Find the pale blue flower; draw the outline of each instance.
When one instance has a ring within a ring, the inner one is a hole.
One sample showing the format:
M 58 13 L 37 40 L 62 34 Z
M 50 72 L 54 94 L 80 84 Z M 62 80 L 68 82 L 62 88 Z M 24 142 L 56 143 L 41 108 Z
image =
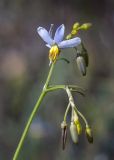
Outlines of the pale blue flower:
M 81 39 L 78 37 L 73 38 L 68 40 L 63 40 L 64 37 L 65 27 L 63 23 L 62 25 L 60 25 L 57 29 L 55 33 L 54 38 L 52 38 L 52 31 L 53 25 L 51 25 L 51 27 L 49 31 L 49 32 L 44 28 L 42 27 L 38 27 L 37 30 L 38 33 L 42 39 L 46 42 L 46 46 L 50 48 L 54 45 L 57 45 L 59 49 L 69 48 L 78 46 L 81 42 Z

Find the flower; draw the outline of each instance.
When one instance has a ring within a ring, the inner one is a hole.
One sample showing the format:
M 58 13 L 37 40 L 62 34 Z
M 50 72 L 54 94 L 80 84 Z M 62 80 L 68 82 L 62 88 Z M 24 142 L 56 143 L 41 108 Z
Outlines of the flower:
M 52 38 L 52 33 L 53 25 L 51 25 L 49 32 L 44 28 L 42 27 L 38 27 L 37 30 L 38 33 L 41 38 L 46 42 L 46 46 L 50 48 L 49 54 L 49 58 L 51 63 L 56 61 L 56 60 L 60 53 L 60 49 L 69 48 L 75 47 L 79 45 L 81 43 L 81 39 L 78 37 L 73 38 L 68 40 L 63 40 L 64 37 L 65 27 L 63 23 L 62 25 L 60 25 L 57 29 L 55 33 L 54 38 Z

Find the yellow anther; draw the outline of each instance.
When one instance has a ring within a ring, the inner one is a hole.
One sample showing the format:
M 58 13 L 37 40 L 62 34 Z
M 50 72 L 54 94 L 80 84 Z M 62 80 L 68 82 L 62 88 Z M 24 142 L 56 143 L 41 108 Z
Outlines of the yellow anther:
M 78 29 L 87 30 L 93 25 L 90 23 L 85 23 L 81 25 Z
M 56 60 L 57 58 L 60 52 L 60 51 L 57 45 L 53 45 L 55 46 L 52 46 L 49 52 L 49 58 L 51 62 L 57 61 Z
M 75 24 L 74 22 L 73 29 L 77 30 L 77 28 L 78 28 L 80 24 L 77 22 Z

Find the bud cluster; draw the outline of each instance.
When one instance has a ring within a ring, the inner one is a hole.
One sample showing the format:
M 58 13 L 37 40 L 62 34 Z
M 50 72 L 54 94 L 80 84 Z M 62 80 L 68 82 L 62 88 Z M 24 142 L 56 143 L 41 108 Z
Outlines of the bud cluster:
M 67 40 L 72 38 L 77 34 L 79 30 L 87 30 L 93 25 L 90 23 L 85 23 L 81 25 L 77 22 L 73 24 L 71 32 L 66 36 L 66 38 Z
M 76 59 L 76 61 L 78 68 L 83 76 L 87 75 L 86 74 L 86 70 L 88 66 L 89 59 L 87 51 L 84 46 L 82 42 L 78 47 L 74 47 L 76 51 L 76 56 L 77 54 Z M 80 30 L 85 30 L 85 31 L 89 29 L 92 25 L 91 23 L 85 23 L 81 25 L 79 25 L 81 24 L 77 22 L 73 24 L 71 32 L 66 36 L 67 41 L 68 40 L 74 37 L 79 31 Z
M 70 131 L 71 138 L 73 142 L 73 143 L 78 144 L 79 140 L 79 137 L 82 133 L 82 126 L 79 119 L 81 117 L 85 124 L 85 134 L 89 143 L 93 143 L 93 138 L 92 131 L 86 119 L 82 113 L 80 112 L 79 111 L 74 103 L 74 100 L 71 92 L 69 88 L 67 86 L 66 91 L 68 95 L 69 101 L 68 107 L 67 105 L 66 111 L 65 113 L 63 122 L 61 123 L 62 135 L 62 146 L 63 150 L 65 149 L 67 137 L 67 131 L 68 125 L 66 121 L 67 116 L 70 108 L 71 108 L 71 120 L 69 129 Z

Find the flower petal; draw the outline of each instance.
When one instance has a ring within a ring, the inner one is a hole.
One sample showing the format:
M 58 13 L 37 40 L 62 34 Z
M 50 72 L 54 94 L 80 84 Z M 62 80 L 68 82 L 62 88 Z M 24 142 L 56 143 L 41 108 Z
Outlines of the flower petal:
M 63 23 L 62 25 L 58 27 L 55 33 L 54 40 L 57 44 L 58 43 L 62 41 L 64 37 L 64 35 L 65 27 Z
M 49 33 L 46 29 L 42 27 L 38 27 L 37 30 L 37 31 L 40 36 L 47 44 L 52 45 L 54 44 L 54 42 L 52 38 L 50 37 Z
M 81 39 L 78 37 L 68 40 L 63 41 L 58 44 L 58 47 L 62 49 L 63 48 L 67 48 L 74 47 L 78 46 L 81 42 Z

